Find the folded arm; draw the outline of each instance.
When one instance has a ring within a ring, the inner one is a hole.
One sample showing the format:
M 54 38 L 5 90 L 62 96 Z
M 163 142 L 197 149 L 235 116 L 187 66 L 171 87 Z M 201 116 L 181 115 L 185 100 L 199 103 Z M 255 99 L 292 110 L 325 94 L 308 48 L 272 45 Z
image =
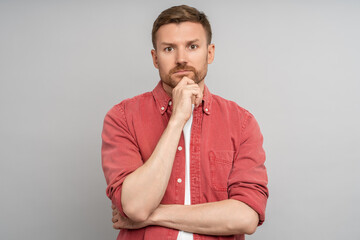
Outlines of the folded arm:
M 114 228 L 119 229 L 123 228 L 132 229 L 140 228 L 150 225 L 156 225 L 194 233 L 212 235 L 223 235 L 246 234 L 250 234 L 254 233 L 259 222 L 258 214 L 254 210 L 244 203 L 236 200 L 229 199 L 223 201 L 192 205 L 160 205 L 145 222 L 133 222 L 124 218 L 118 214 L 116 209 L 114 209 L 113 215 Z
M 197 106 L 201 103 L 202 95 L 202 91 L 198 84 L 194 83 L 191 79 L 184 77 L 172 91 L 173 109 L 172 114 L 167 126 L 150 157 L 143 164 L 139 151 L 136 140 L 129 129 L 129 123 L 125 115 L 125 108 L 122 104 L 118 107 L 118 111 L 112 111 L 106 117 L 104 123 L 102 156 L 104 173 L 108 184 L 107 195 L 118 208 L 120 213 L 134 221 L 140 222 L 146 220 L 159 205 L 166 191 L 179 141 L 184 126 L 191 113 L 193 101 Z
M 174 158 L 181 133 L 183 125 L 171 122 L 170 122 L 165 130 L 156 147 L 153 153 L 146 163 L 127 176 L 122 186 L 121 202 L 125 214 L 134 221 L 145 221 L 149 216 L 158 206 L 166 190 L 170 176 Z

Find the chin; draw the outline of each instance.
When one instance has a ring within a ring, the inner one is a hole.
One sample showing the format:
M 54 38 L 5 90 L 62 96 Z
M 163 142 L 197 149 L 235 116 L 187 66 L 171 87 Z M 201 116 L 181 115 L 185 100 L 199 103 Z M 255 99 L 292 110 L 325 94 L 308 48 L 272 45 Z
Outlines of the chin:
M 161 80 L 163 83 L 164 84 L 165 84 L 171 87 L 171 88 L 175 88 L 180 81 L 181 79 L 177 81 L 177 80 L 170 79 L 166 79 L 166 80 L 161 79 Z

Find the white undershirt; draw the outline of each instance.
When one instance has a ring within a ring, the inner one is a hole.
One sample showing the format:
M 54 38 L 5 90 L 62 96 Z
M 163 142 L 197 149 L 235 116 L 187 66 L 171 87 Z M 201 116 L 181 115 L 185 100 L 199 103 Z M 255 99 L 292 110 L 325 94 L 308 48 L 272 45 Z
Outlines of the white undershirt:
M 190 143 L 191 129 L 193 117 L 192 113 L 189 119 L 186 123 L 183 129 L 184 138 L 185 142 L 185 155 L 186 159 L 185 166 L 185 201 L 184 205 L 191 205 L 190 190 Z M 177 240 L 193 240 L 193 234 L 188 232 L 181 231 L 180 230 L 178 235 Z M 192 106 L 192 111 L 194 108 L 194 103 Z

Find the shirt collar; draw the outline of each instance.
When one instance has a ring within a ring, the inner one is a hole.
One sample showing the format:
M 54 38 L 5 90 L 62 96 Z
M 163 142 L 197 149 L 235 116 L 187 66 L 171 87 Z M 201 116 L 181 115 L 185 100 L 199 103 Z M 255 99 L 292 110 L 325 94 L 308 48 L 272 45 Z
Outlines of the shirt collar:
M 156 87 L 154 88 L 152 92 L 158 108 L 161 114 L 164 114 L 166 111 L 170 103 L 171 99 L 169 95 L 167 94 L 162 85 L 162 81 L 160 80 Z
M 167 94 L 162 85 L 162 81 L 160 80 L 156 87 L 154 88 L 152 92 L 158 108 L 160 113 L 163 114 L 166 112 L 168 107 L 172 104 L 171 97 Z M 212 95 L 206 85 L 204 85 L 204 89 L 202 105 L 201 106 L 204 113 L 208 115 L 211 113 L 211 109 Z
M 212 95 L 209 90 L 207 86 L 205 85 L 204 84 L 203 100 L 202 109 L 203 107 L 203 112 L 208 115 L 210 115 L 211 111 Z

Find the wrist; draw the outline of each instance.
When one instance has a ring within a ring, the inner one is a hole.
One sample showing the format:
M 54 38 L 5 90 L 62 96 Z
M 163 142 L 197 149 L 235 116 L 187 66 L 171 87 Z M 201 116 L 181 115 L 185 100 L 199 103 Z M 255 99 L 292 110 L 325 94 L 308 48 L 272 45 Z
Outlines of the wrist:
M 180 128 L 182 130 L 186 123 L 187 122 L 178 118 L 174 117 L 174 115 L 172 115 L 169 120 L 168 125 L 169 127 L 176 128 Z

